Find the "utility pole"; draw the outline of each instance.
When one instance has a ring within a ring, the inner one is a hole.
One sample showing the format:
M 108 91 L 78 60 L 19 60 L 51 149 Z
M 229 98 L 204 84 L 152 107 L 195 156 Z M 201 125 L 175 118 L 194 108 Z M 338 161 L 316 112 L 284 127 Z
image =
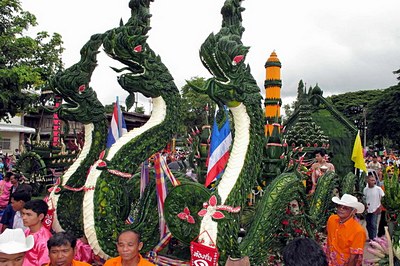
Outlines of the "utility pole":
M 363 141 L 364 145 L 364 149 L 366 149 L 366 138 L 367 124 L 366 119 L 367 107 L 363 107 L 363 116 L 364 122 L 363 120 L 364 130 L 364 134 L 363 138 L 364 137 Z

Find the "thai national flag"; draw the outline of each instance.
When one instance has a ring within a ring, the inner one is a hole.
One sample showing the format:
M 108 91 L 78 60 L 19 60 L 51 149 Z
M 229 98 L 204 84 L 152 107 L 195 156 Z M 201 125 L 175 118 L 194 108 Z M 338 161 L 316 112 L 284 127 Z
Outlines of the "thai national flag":
M 207 175 L 205 183 L 205 187 L 208 187 L 212 182 L 220 177 L 226 165 L 229 158 L 229 151 L 232 140 L 232 137 L 230 129 L 229 117 L 226 109 L 225 108 L 226 120 L 224 124 L 221 129 L 219 129 L 215 117 L 211 134 L 211 139 L 208 163 Z
M 108 133 L 106 147 L 109 148 L 116 142 L 116 140 L 120 138 L 123 134 L 127 132 L 127 129 L 124 118 L 119 105 L 118 97 L 117 97 L 112 116 L 112 118 Z

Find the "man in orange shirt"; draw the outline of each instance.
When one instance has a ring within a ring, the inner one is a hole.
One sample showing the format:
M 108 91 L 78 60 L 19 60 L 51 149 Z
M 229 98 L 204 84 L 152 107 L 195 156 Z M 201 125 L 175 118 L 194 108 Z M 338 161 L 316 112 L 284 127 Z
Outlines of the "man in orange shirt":
M 50 263 L 44 265 L 47 266 L 90 266 L 90 264 L 83 262 L 77 261 L 72 258 L 74 258 L 76 243 L 76 238 L 69 234 L 65 232 L 61 232 L 55 234 L 48 240 L 47 245 L 49 253 Z
M 140 233 L 133 230 L 125 230 L 120 233 L 117 239 L 117 250 L 119 254 L 118 257 L 107 260 L 103 266 L 123 266 L 121 265 L 128 266 L 156 266 L 152 263 L 151 263 L 142 257 L 139 253 L 143 246 L 143 242 L 140 241 Z
M 344 194 L 341 198 L 333 197 L 332 201 L 337 204 L 337 213 L 330 216 L 327 223 L 327 255 L 330 266 L 358 266 L 362 265 L 363 251 L 366 238 L 366 232 L 359 222 L 354 217 L 356 213 L 364 213 L 365 206 L 362 203 L 358 202 L 357 198 L 348 194 Z

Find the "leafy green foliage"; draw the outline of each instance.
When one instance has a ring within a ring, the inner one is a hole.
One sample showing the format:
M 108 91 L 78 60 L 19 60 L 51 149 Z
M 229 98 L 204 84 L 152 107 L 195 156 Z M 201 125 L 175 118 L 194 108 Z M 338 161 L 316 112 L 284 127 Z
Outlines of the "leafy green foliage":
M 400 145 L 400 129 L 398 115 L 400 107 L 397 105 L 400 98 L 400 84 L 386 89 L 371 90 L 345 93 L 328 97 L 327 99 L 331 101 L 337 109 L 346 115 L 350 121 L 353 121 L 362 119 L 362 110 L 356 107 L 364 106 L 362 107 L 366 109 L 367 133 L 367 139 L 371 140 L 376 139 L 380 141 L 384 138 L 391 139 L 395 145 Z M 400 71 L 395 71 L 395 73 L 400 72 Z
M 216 104 L 210 98 L 207 94 L 200 94 L 192 90 L 188 84 L 186 84 L 181 88 L 183 112 L 183 122 L 184 128 L 179 130 L 183 133 L 189 132 L 196 127 L 200 128 L 204 125 L 212 123 Z M 191 83 L 199 87 L 204 87 L 205 79 L 201 77 L 194 77 L 190 79 Z M 208 112 L 205 110 L 208 103 Z
M 367 137 L 374 136 L 380 138 L 384 138 L 391 139 L 395 145 L 400 145 L 400 121 L 399 116 L 400 108 L 399 104 L 400 98 L 400 85 L 397 85 L 384 90 L 380 96 L 375 98 L 371 103 L 367 113 L 368 131 Z
M 54 33 L 52 37 L 45 31 L 37 33 L 35 38 L 24 35 L 24 33 L 30 26 L 37 26 L 36 17 L 32 14 L 23 10 L 19 0 L 5 0 L 0 2 L 0 85 L 2 92 L 0 96 L 0 120 L 8 121 L 8 115 L 14 116 L 19 112 L 28 111 L 33 107 L 38 106 L 39 95 L 36 91 L 44 87 L 46 83 L 52 75 L 63 68 L 61 57 L 63 51 L 61 35 Z
M 332 102 L 336 109 L 343 113 L 351 121 L 358 119 L 360 119 L 362 110 L 354 110 L 354 107 L 359 107 L 363 106 L 369 109 L 372 100 L 378 97 L 382 96 L 384 90 L 378 89 L 376 90 L 366 90 L 354 92 L 350 92 L 331 96 L 327 97 L 327 100 Z
M 135 113 L 144 114 L 145 112 L 144 107 L 142 106 L 139 106 L 135 107 L 134 111 Z
M 397 70 L 393 72 L 393 73 L 399 76 L 397 78 L 399 81 L 399 83 L 398 83 L 400 86 L 400 69 Z
M 105 111 L 107 114 L 111 114 L 113 113 L 114 103 L 113 104 L 105 105 Z M 123 113 L 125 111 L 125 107 L 121 105 L 120 104 L 120 108 Z
M 286 104 L 282 106 L 285 114 L 285 117 L 286 119 L 292 115 L 294 111 L 294 108 L 295 102 L 290 103 L 292 104 Z

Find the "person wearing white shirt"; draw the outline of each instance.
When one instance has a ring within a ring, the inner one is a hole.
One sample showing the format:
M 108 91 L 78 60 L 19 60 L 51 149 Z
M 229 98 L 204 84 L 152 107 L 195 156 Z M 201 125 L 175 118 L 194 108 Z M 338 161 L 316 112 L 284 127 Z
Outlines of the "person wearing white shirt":
M 367 210 L 366 223 L 369 239 L 372 240 L 377 237 L 377 224 L 378 216 L 380 213 L 382 208 L 381 204 L 381 200 L 384 195 L 383 191 L 380 187 L 376 185 L 376 180 L 372 173 L 368 173 L 368 177 L 367 181 L 368 185 L 364 189 L 363 193 L 365 197 Z

